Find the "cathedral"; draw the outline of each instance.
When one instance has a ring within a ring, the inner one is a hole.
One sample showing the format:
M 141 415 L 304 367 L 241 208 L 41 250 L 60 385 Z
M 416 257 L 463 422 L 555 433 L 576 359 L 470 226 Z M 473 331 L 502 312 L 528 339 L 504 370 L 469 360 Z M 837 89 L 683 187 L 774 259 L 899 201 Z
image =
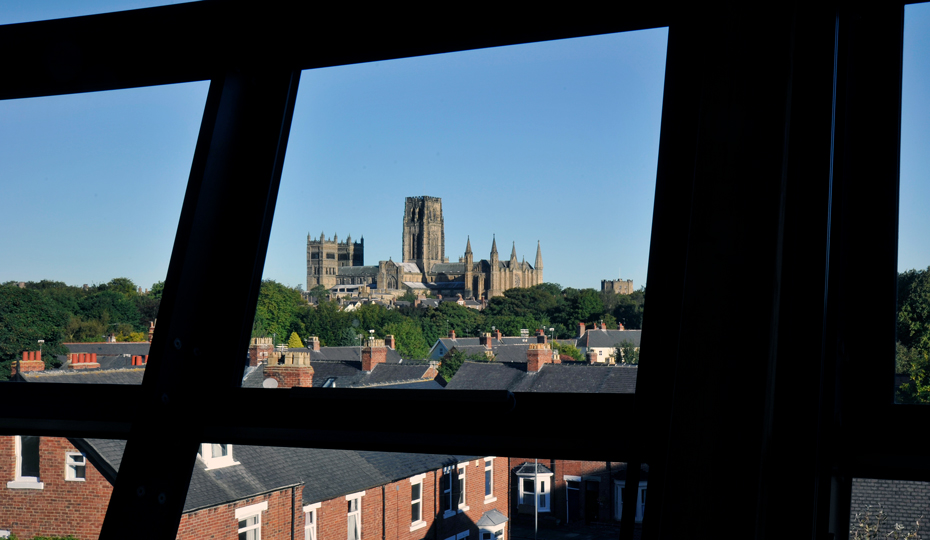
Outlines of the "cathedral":
M 349 237 L 341 243 L 335 235 L 328 240 L 322 232 L 318 239 L 307 237 L 307 291 L 319 285 L 329 288 L 350 285 L 366 286 L 373 289 L 430 293 L 448 296 L 461 294 L 463 298 L 492 298 L 511 288 L 528 287 L 543 283 L 543 265 L 540 245 L 538 243 L 534 266 L 518 259 L 514 244 L 509 260 L 500 260 L 495 237 L 489 258 L 476 261 L 468 238 L 464 254 L 456 263 L 450 263 L 445 254 L 444 221 L 440 197 L 406 197 L 403 222 L 402 262 L 382 261 L 376 266 L 364 266 L 364 237 L 357 243 Z

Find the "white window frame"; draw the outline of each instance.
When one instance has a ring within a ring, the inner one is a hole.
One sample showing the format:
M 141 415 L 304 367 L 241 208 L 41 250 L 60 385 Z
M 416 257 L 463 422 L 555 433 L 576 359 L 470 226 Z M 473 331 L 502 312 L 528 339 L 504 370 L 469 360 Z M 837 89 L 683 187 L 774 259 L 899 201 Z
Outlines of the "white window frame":
M 257 531 L 255 540 L 261 540 L 261 530 L 262 522 L 261 515 L 263 511 L 267 510 L 268 506 L 267 501 L 234 510 L 237 523 L 237 539 L 239 534 L 246 533 L 252 530 Z M 254 517 L 257 518 L 255 524 L 238 527 L 238 522 Z
M 225 444 L 227 454 L 222 456 L 216 457 L 213 456 L 213 443 L 202 443 L 199 456 L 206 466 L 206 470 L 216 469 L 241 464 L 233 459 L 233 444 Z
M 347 512 L 347 538 L 348 540 L 349 522 L 354 515 L 356 519 L 357 535 L 356 540 L 362 540 L 362 498 L 365 494 L 365 490 L 361 492 L 354 493 L 345 496 L 347 503 L 351 503 L 351 501 L 356 500 L 356 508 L 358 509 L 353 512 Z
M 26 476 L 22 476 L 22 443 L 21 436 L 16 435 L 14 440 L 15 456 L 15 480 L 7 482 L 7 487 L 13 489 L 44 489 L 44 483 L 40 481 L 40 477 Z
M 531 474 L 518 475 L 519 483 L 519 504 L 530 504 L 528 494 L 524 492 L 524 481 L 529 480 L 534 483 L 535 491 L 532 503 L 537 507 L 538 512 L 551 512 L 552 488 L 552 481 L 553 473 L 543 473 L 535 475 Z M 539 500 L 541 496 L 545 496 L 545 505 L 540 505 Z
M 321 507 L 321 503 L 315 503 L 313 504 L 303 506 L 304 518 L 304 536 L 305 540 L 317 540 L 317 529 L 318 517 L 317 510 Z
M 425 473 L 408 478 L 409 479 L 411 486 L 419 484 L 420 488 L 419 493 L 419 499 L 413 499 L 411 490 L 411 509 L 414 503 L 419 503 L 419 519 L 411 521 L 409 529 L 410 532 L 426 527 L 427 523 L 423 518 L 424 478 L 425 480 Z M 412 516 L 412 510 L 411 512 L 411 518 Z
M 452 499 L 454 491 L 453 487 L 454 483 L 453 476 L 453 467 L 444 467 L 440 479 L 440 496 L 442 497 L 440 506 L 441 508 L 443 506 L 442 502 L 445 501 L 446 509 L 443 514 L 443 519 L 456 515 L 457 511 L 453 510 Z M 448 480 L 448 489 L 446 489 L 446 483 Z M 453 536 L 451 540 L 455 540 Z
M 470 508 L 467 504 L 466 493 L 467 493 L 466 480 L 466 473 L 468 462 L 466 462 L 457 464 L 457 470 L 456 479 L 459 483 L 459 498 L 457 502 L 457 513 L 461 513 L 470 510 Z
M 81 482 L 86 481 L 86 475 L 87 463 L 86 456 L 80 452 L 65 452 L 65 481 L 77 481 Z M 77 467 L 84 467 L 84 477 L 77 477 Z M 80 458 L 79 461 L 74 458 Z
M 494 494 L 494 469 L 493 465 L 495 457 L 487 457 L 484 459 L 485 481 L 485 496 L 484 501 L 486 505 L 497 501 L 497 497 Z M 490 478 L 490 493 L 488 493 L 488 478 Z M 490 472 L 490 477 L 487 476 Z
M 506 523 L 502 523 L 496 526 L 486 527 L 482 527 L 479 532 L 479 540 L 506 540 L 505 534 Z M 500 532 L 500 536 L 496 535 Z
M 647 486 L 647 481 L 640 481 L 637 490 L 637 498 L 635 518 L 636 523 L 642 522 L 644 514 L 645 504 L 645 498 Z M 614 519 L 619 521 L 622 517 L 623 501 L 623 489 L 625 485 L 625 481 L 618 481 L 614 480 L 615 492 Z

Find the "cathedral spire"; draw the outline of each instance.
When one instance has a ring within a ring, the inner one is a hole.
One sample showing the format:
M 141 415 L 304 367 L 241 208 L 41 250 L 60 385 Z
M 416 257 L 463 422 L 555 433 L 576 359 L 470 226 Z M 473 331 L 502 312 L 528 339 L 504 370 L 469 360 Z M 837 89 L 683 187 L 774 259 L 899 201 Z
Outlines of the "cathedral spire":
M 492 246 L 491 253 L 493 254 L 497 254 L 496 238 L 496 234 L 493 238 L 492 242 Z
M 536 257 L 535 266 L 538 270 L 543 268 L 543 262 L 541 252 L 541 246 L 539 241 L 538 241 Z
M 467 240 L 467 244 L 466 248 L 465 253 L 468 254 L 472 253 L 472 249 L 470 243 L 470 235 Z
M 515 248 L 515 241 L 513 244 L 511 258 L 512 261 L 516 261 L 517 260 L 517 256 Z
M 325 235 L 323 231 L 321 231 L 320 238 L 320 242 L 326 241 L 325 240 Z

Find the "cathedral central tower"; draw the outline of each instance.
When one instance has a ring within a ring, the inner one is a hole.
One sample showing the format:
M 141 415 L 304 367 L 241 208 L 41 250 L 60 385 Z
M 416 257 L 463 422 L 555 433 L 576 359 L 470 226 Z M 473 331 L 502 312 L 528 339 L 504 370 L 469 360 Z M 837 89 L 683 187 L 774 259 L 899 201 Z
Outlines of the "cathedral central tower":
M 417 264 L 423 272 L 430 272 L 434 264 L 446 262 L 444 247 L 444 225 L 441 199 L 437 197 L 422 196 L 422 197 L 406 197 L 403 225 L 403 263 L 411 262 Z

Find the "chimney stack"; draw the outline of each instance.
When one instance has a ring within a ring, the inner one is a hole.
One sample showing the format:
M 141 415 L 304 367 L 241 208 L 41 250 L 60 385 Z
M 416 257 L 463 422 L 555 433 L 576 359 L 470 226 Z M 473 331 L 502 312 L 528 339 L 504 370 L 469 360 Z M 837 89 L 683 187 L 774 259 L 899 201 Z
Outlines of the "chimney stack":
M 492 338 L 490 333 L 482 333 L 479 338 L 479 343 L 487 349 L 492 349 L 493 347 Z
M 133 356 L 132 359 L 132 366 L 145 366 L 147 363 L 148 355 L 143 355 L 145 356 L 138 355 L 140 356 Z
M 578 338 L 580 338 L 584 336 L 585 332 L 585 325 L 583 322 L 579 322 L 578 325 Z
M 366 372 L 370 372 L 374 369 L 376 365 L 386 362 L 386 356 L 387 350 L 384 340 L 370 339 L 367 346 L 362 350 L 362 370 Z
M 264 379 L 272 378 L 276 380 L 279 388 L 306 387 L 312 387 L 314 369 L 311 365 L 310 352 L 287 352 L 283 353 L 272 353 L 268 359 L 268 364 L 264 368 Z M 255 338 L 259 339 L 269 339 L 267 338 Z
M 250 342 L 249 352 L 249 366 L 256 366 L 263 362 L 268 360 L 273 351 L 272 338 L 252 338 Z
M 99 368 L 100 366 L 97 360 L 97 353 L 73 353 L 69 355 L 70 365 L 71 369 L 84 369 Z
M 546 363 L 550 363 L 552 358 L 552 352 L 548 344 L 542 343 L 530 343 L 527 352 L 527 372 L 538 372 Z
M 456 339 L 455 330 L 453 329 L 451 330 L 450 330 L 448 334 L 448 338 L 453 339 L 453 340 Z
M 307 348 L 313 351 L 320 352 L 320 342 L 318 336 L 312 336 L 308 338 Z
M 495 339 L 499 341 L 502 337 L 502 333 L 501 333 L 500 329 L 495 329 L 493 333 Z
M 600 325 L 600 329 L 602 330 L 606 330 L 607 328 L 605 323 L 601 322 Z
M 622 322 L 618 322 L 618 330 L 625 330 L 625 328 Z
M 156 321 L 150 321 L 150 325 L 148 331 L 148 342 L 152 342 L 155 329 L 155 324 L 156 326 L 157 318 Z
M 396 349 L 395 337 L 392 335 L 387 335 L 385 338 L 385 343 L 387 347 L 393 350 L 397 350 Z
M 599 362 L 598 357 L 597 351 L 593 350 L 589 350 L 586 354 L 589 364 L 594 364 Z
M 22 373 L 38 371 L 44 371 L 45 367 L 44 361 L 42 359 L 41 351 L 24 351 L 22 354 L 22 359 L 11 362 L 11 375 L 15 375 L 17 373 Z

